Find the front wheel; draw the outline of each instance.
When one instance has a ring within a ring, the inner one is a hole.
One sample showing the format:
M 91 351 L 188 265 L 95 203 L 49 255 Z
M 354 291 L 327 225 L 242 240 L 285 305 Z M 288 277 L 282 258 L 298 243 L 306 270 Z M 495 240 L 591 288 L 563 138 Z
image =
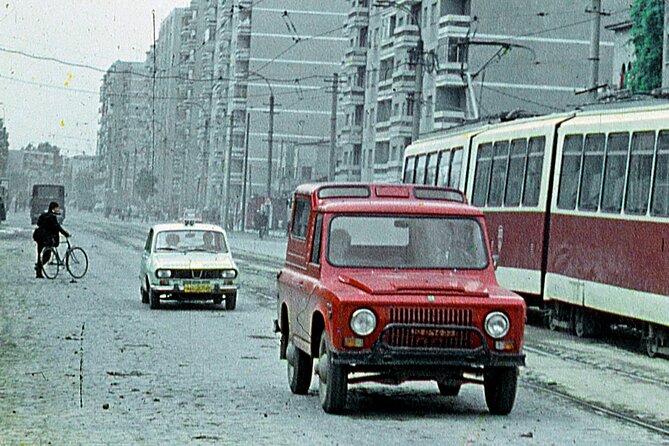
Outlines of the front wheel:
M 440 394 L 444 396 L 457 396 L 459 393 L 461 388 L 460 384 L 455 385 L 446 383 L 444 382 L 437 382 L 437 384 Z
M 318 374 L 319 378 L 319 398 L 324 411 L 331 414 L 337 414 L 343 412 L 346 404 L 348 379 L 348 374 L 345 366 L 334 363 L 325 329 L 322 333 L 319 348 Z
M 88 258 L 86 252 L 82 248 L 76 247 L 68 251 L 66 258 L 66 267 L 71 276 L 76 279 L 80 279 L 86 274 L 88 267 Z
M 148 294 L 149 292 L 149 305 L 150 309 L 159 309 L 160 307 L 160 300 L 159 293 L 153 290 L 149 289 Z
M 43 274 L 46 278 L 51 279 L 55 279 L 59 272 L 59 262 L 56 247 L 48 246 L 43 248 L 40 254 L 40 262 L 42 269 Z
M 484 392 L 487 405 L 491 414 L 496 415 L 506 415 L 511 412 L 515 401 L 518 375 L 518 367 L 491 367 L 485 369 L 484 376 Z
M 225 301 L 225 308 L 230 311 L 235 309 L 236 307 L 236 302 L 237 292 L 235 291 L 230 293 L 226 294 Z

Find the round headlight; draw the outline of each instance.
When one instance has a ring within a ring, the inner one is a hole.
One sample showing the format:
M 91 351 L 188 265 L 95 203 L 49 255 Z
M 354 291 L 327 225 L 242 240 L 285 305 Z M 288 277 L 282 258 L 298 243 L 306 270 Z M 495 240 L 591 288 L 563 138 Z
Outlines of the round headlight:
M 228 279 L 233 279 L 237 276 L 237 272 L 234 270 L 222 270 L 221 273 L 221 278 Z
M 491 312 L 486 316 L 484 326 L 486 333 L 493 338 L 498 339 L 503 337 L 509 332 L 510 324 L 508 317 L 504 313 L 498 312 Z
M 351 318 L 350 325 L 354 333 L 360 336 L 366 336 L 372 333 L 376 327 L 376 317 L 372 311 L 368 309 L 357 309 L 353 314 Z
M 157 270 L 156 272 L 156 276 L 159 278 L 167 278 L 171 277 L 171 271 L 169 270 Z

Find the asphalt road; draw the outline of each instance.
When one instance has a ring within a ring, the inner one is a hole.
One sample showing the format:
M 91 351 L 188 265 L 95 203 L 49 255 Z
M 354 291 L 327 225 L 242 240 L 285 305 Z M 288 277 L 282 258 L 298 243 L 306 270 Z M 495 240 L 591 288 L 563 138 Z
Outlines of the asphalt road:
M 91 263 L 87 277 L 74 283 L 63 270 L 55 281 L 34 279 L 34 250 L 28 216 L 12 214 L 0 227 L 0 445 L 192 444 L 355 445 L 419 444 L 430 445 L 590 445 L 669 444 L 669 435 L 605 414 L 600 406 L 649 422 L 651 426 L 669 427 L 669 386 L 666 382 L 669 370 L 666 359 L 652 360 L 622 346 L 576 340 L 568 336 L 530 327 L 528 333 L 528 367 L 523 369 L 515 409 L 508 417 L 489 416 L 481 387 L 467 384 L 457 398 L 440 396 L 434 383 L 411 383 L 395 387 L 367 384 L 352 386 L 346 415 L 329 416 L 320 409 L 315 378 L 308 396 L 292 395 L 288 388 L 284 362 L 278 360 L 278 337 L 271 331 L 274 314 L 274 270 L 269 261 L 241 260 L 242 286 L 235 312 L 210 304 L 169 304 L 154 312 L 140 302 L 137 273 L 147 225 L 124 222 L 70 212 L 65 226 L 74 234 L 73 241 L 87 250 Z M 248 236 L 231 236 L 233 249 L 271 256 L 282 242 L 269 240 L 263 246 Z

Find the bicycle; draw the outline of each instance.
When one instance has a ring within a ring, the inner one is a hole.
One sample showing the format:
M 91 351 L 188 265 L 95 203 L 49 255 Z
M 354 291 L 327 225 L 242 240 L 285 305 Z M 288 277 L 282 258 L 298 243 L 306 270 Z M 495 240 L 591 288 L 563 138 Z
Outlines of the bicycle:
M 88 258 L 86 253 L 81 247 L 73 247 L 70 243 L 69 238 L 65 238 L 67 247 L 63 261 L 58 250 L 55 246 L 48 246 L 43 249 L 40 254 L 40 259 L 42 266 L 42 271 L 45 277 L 49 279 L 55 279 L 59 272 L 60 268 L 65 267 L 71 276 L 76 279 L 81 279 L 86 273 L 88 269 Z

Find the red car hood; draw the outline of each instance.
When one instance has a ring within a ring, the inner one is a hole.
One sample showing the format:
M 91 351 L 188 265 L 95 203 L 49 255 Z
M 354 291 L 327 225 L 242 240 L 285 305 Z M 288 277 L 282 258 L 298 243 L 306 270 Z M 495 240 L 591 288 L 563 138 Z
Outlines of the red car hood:
M 370 294 L 449 294 L 482 297 L 489 297 L 488 287 L 480 280 L 447 272 L 449 273 L 436 273 L 428 276 L 424 273 L 415 274 L 407 273 L 380 273 L 340 274 L 339 282 L 352 286 Z

